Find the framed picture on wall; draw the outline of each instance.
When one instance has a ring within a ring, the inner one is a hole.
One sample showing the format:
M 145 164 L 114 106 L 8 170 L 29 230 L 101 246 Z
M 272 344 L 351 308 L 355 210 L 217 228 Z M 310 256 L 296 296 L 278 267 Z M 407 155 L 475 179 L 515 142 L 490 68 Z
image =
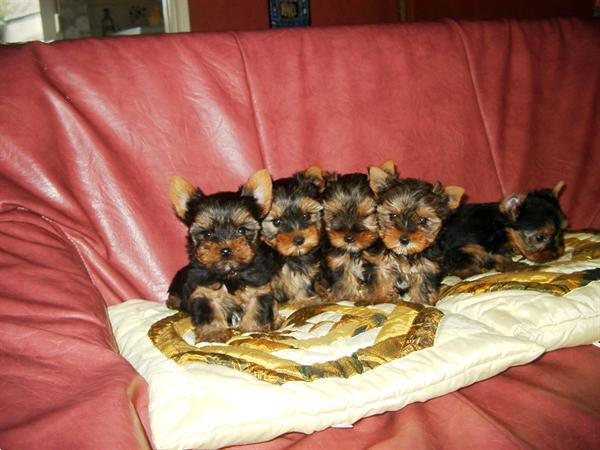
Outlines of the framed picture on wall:
M 310 0 L 269 0 L 270 27 L 274 28 L 300 26 L 306 26 L 310 25 Z

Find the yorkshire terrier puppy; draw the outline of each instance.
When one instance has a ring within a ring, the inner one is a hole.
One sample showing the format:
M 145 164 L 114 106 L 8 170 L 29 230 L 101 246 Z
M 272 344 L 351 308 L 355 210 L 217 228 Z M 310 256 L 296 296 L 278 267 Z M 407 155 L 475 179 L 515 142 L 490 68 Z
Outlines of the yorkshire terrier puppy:
M 224 342 L 231 337 L 233 328 L 243 332 L 256 331 L 267 331 L 277 326 L 278 319 L 277 306 L 271 293 L 270 282 L 277 269 L 277 258 L 275 253 L 260 240 L 260 221 L 269 211 L 272 198 L 272 183 L 269 173 L 264 169 L 255 174 L 236 192 L 223 192 L 207 195 L 180 177 L 173 177 L 171 181 L 171 202 L 176 214 L 188 228 L 187 241 L 189 263 L 177 272 L 168 290 L 169 295 L 168 306 L 188 312 L 196 329 L 197 341 Z
M 322 214 L 321 193 L 324 187 L 323 171 L 319 167 L 313 166 L 290 177 L 273 181 L 273 197 L 271 210 L 262 222 L 262 240 L 280 254 L 280 268 L 273 278 L 272 283 L 273 293 L 276 299 L 280 303 L 298 307 L 323 302 L 318 294 L 322 285 L 322 254 L 321 250 L 322 234 Z
M 329 174 L 323 198 L 323 221 L 328 240 L 325 252 L 325 257 L 332 301 L 342 300 L 375 302 L 392 300 L 395 296 L 395 273 L 389 269 L 390 263 L 385 261 L 389 257 L 378 234 L 378 228 L 375 196 L 369 185 L 367 174 L 354 173 L 342 175 Z M 390 174 L 395 174 L 394 162 L 388 161 L 380 168 Z
M 379 234 L 384 244 L 396 257 L 389 270 L 398 270 L 398 286 L 401 292 L 408 292 L 412 302 L 434 305 L 437 301 L 442 275 L 438 255 L 435 251 L 434 243 L 444 223 L 459 205 L 464 190 L 460 187 L 452 186 L 443 187 L 439 182 L 434 185 L 424 181 L 410 178 L 401 178 L 396 174 L 391 174 L 377 167 L 370 167 L 369 172 L 370 185 L 377 198 L 377 213 Z
M 512 256 L 519 254 L 532 262 L 541 263 L 560 257 L 564 252 L 563 232 L 567 225 L 567 220 L 559 205 L 559 197 L 566 183 L 561 181 L 551 189 L 534 190 L 524 194 L 510 194 L 497 203 L 466 204 L 459 207 L 456 213 L 449 219 L 440 236 L 439 245 L 443 252 L 443 272 L 463 278 L 491 270 L 508 271 L 524 267 L 523 264 L 513 263 Z

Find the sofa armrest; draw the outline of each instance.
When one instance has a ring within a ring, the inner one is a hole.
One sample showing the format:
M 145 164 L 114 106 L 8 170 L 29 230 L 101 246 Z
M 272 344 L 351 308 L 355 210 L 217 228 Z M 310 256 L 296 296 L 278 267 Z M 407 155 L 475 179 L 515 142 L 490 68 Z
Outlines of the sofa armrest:
M 147 436 L 147 384 L 117 352 L 107 321 L 105 304 L 100 294 L 93 286 L 77 253 L 67 240 L 42 219 L 24 211 L 12 210 L 0 214 L 0 265 L 2 272 L 0 279 L 0 365 L 2 369 L 0 396 L 0 447 L 5 448 L 26 448 L 129 449 L 150 447 Z

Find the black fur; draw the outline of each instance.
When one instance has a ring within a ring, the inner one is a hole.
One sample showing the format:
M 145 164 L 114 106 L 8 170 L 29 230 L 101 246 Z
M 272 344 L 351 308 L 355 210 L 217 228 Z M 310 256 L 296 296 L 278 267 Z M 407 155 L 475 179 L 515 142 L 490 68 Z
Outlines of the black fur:
M 546 251 L 553 258 L 560 257 L 564 247 L 563 234 L 566 218 L 561 209 L 557 198 L 550 189 L 528 191 L 514 218 L 501 210 L 500 203 L 484 203 L 466 204 L 459 207 L 457 211 L 446 223 L 438 240 L 438 249 L 442 255 L 442 271 L 444 275 L 454 274 L 465 276 L 494 269 L 501 270 L 511 263 L 509 258 L 515 253 L 510 241 L 508 231 L 513 230 L 522 235 L 528 234 L 535 235 L 536 231 L 550 225 L 555 231 L 552 235 L 547 237 L 548 242 L 541 250 Z M 467 249 L 475 245 L 482 250 L 475 254 Z
M 243 186 L 236 192 L 222 192 L 207 196 L 203 194 L 199 188 L 195 189 L 185 205 L 185 214 L 179 214 L 182 221 L 188 226 L 187 247 L 189 263 L 177 272 L 170 285 L 168 291 L 170 304 L 189 313 L 194 324 L 199 326 L 209 324 L 215 319 L 215 312 L 211 307 L 211 299 L 201 295 L 192 296 L 198 287 L 205 287 L 208 297 L 214 291 L 214 300 L 220 301 L 220 308 L 230 326 L 236 324 L 244 313 L 243 306 L 244 300 L 235 297 L 247 287 L 257 288 L 269 285 L 271 278 L 280 265 L 276 252 L 260 241 L 260 220 L 262 216 L 261 209 L 254 197 L 246 193 Z M 260 299 L 262 306 L 260 313 L 262 318 L 269 317 L 273 318 L 275 314 L 272 296 L 266 295 Z M 269 299 L 271 299 L 271 313 L 266 311 Z M 224 256 L 223 251 L 230 251 L 232 256 Z M 225 293 L 218 291 L 224 287 Z
M 273 194 L 272 209 L 262 223 L 262 239 L 278 253 L 280 269 L 273 279 L 273 293 L 278 303 L 288 303 L 299 306 L 320 301 L 316 287 L 321 284 L 323 260 L 321 248 L 323 239 L 321 213 L 322 172 L 317 167 L 295 174 L 291 177 L 279 179 L 273 182 Z

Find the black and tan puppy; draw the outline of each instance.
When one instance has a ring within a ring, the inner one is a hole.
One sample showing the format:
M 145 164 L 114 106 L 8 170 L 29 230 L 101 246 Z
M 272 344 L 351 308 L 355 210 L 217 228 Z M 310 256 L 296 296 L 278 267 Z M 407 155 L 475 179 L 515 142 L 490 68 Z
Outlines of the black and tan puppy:
M 321 193 L 324 187 L 323 171 L 319 167 L 313 166 L 290 177 L 273 181 L 273 198 L 271 210 L 262 223 L 262 239 L 280 255 L 280 268 L 272 281 L 273 294 L 280 303 L 298 307 L 322 302 L 322 298 L 318 295 L 319 287 L 322 283 L 322 246 Z
M 442 267 L 445 274 L 455 275 L 463 278 L 490 270 L 507 271 L 520 267 L 512 261 L 512 256 L 520 254 L 532 262 L 541 263 L 560 257 L 564 252 L 563 232 L 567 225 L 566 217 L 559 206 L 559 197 L 565 184 L 561 181 L 551 189 L 534 190 L 524 194 L 510 194 L 497 203 L 482 203 L 462 205 L 447 223 L 439 239 L 439 244 L 444 256 Z
M 393 300 L 396 295 L 396 273 L 389 269 L 391 262 L 386 260 L 394 257 L 389 254 L 378 235 L 378 227 L 375 196 L 369 185 L 367 174 L 353 173 L 343 175 L 329 174 L 323 197 L 323 219 L 328 241 L 325 251 L 325 256 L 332 300 L 336 301 L 343 300 L 376 302 Z M 395 174 L 394 162 L 388 161 L 380 168 L 390 174 Z
M 443 187 L 439 182 L 434 185 L 421 180 L 409 178 L 401 178 L 396 174 L 391 174 L 377 167 L 370 167 L 369 172 L 369 183 L 377 198 L 378 231 L 383 243 L 397 257 L 388 270 L 398 270 L 398 285 L 401 291 L 408 291 L 413 302 L 433 305 L 437 302 L 442 273 L 439 263 L 439 256 L 434 245 L 444 223 L 459 205 L 464 190 L 460 187 L 452 186 Z
M 277 306 L 271 293 L 270 282 L 277 269 L 277 255 L 260 240 L 260 221 L 269 211 L 272 198 L 272 183 L 269 173 L 264 169 L 255 174 L 236 192 L 223 192 L 207 195 L 180 177 L 173 177 L 171 181 L 171 201 L 176 214 L 188 228 L 187 243 L 189 264 L 178 271 L 170 285 L 168 305 L 190 313 L 192 321 L 196 326 L 197 341 L 225 341 L 232 336 L 232 329 L 238 329 L 243 332 L 254 331 L 267 331 L 276 326 L 278 321 Z

